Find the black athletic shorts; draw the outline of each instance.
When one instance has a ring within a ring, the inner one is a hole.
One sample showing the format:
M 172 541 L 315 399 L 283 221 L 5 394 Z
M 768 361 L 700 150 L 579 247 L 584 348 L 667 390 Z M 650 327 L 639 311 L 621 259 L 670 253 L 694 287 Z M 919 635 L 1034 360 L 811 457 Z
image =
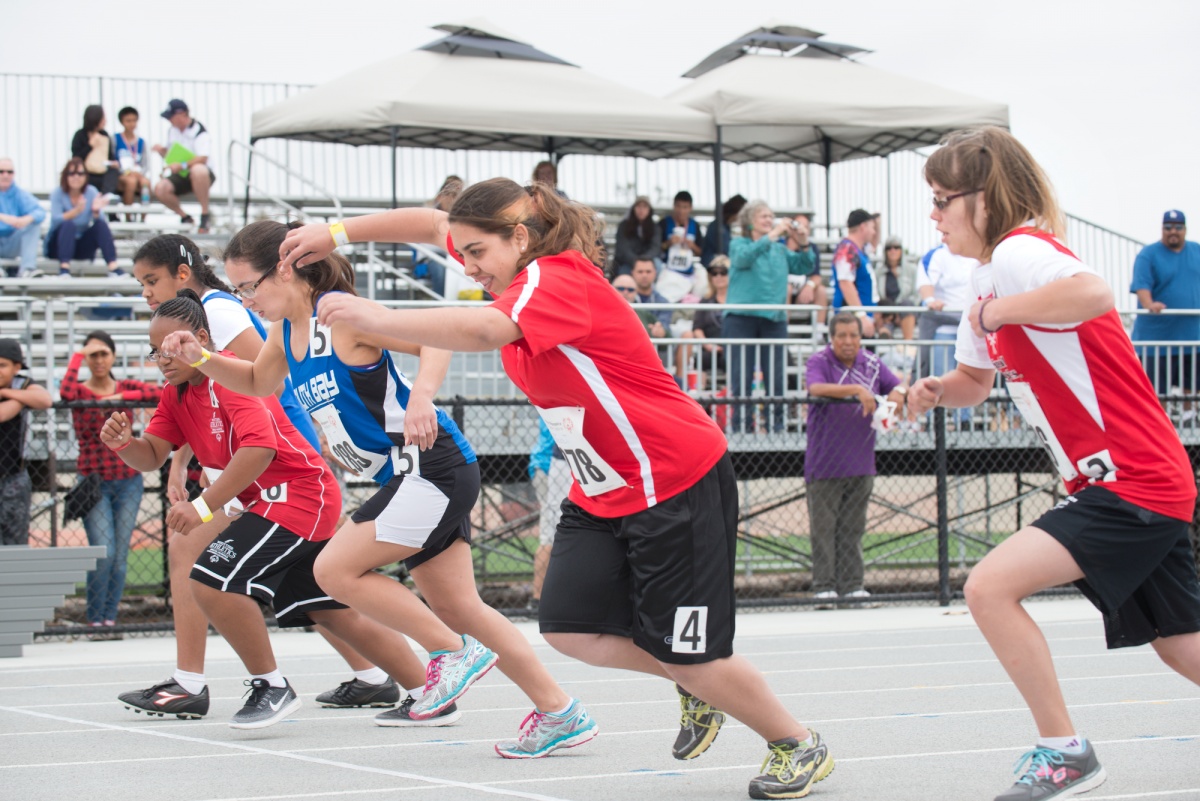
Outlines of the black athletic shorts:
M 1103 613 L 1108 648 L 1144 645 L 1158 638 L 1200 631 L 1200 587 L 1187 521 L 1170 518 L 1123 500 L 1107 488 L 1092 486 L 1068 497 L 1034 522 L 1034 526 L 1050 534 L 1067 549 L 1086 577 L 1075 585 Z
M 192 180 L 190 170 L 189 175 L 185 177 L 175 173 L 168 175 L 167 178 L 174 190 L 177 197 L 181 197 L 193 193 Z M 210 168 L 209 172 L 210 178 L 210 189 L 216 182 L 216 175 Z
M 564 500 L 539 607 L 539 622 L 542 633 L 604 633 L 628 637 L 662 663 L 697 664 L 731 656 L 735 624 L 734 564 L 738 508 L 737 487 L 728 453 L 690 489 L 641 512 L 621 518 L 597 518 L 569 500 Z
M 459 538 L 470 544 L 470 514 L 479 495 L 480 475 L 478 463 L 473 462 L 429 475 L 403 474 L 395 476 L 360 507 L 350 518 L 355 523 L 374 522 L 376 526 L 376 540 L 423 550 L 403 561 L 410 571 L 445 551 Z
M 272 605 L 278 625 L 284 628 L 314 625 L 307 612 L 319 610 L 348 608 L 333 599 L 318 586 L 313 573 L 313 563 L 328 541 L 314 542 L 305 539 L 271 521 L 251 513 L 244 513 L 232 521 L 198 558 L 190 574 L 191 579 L 222 591 L 250 596 L 264 606 Z

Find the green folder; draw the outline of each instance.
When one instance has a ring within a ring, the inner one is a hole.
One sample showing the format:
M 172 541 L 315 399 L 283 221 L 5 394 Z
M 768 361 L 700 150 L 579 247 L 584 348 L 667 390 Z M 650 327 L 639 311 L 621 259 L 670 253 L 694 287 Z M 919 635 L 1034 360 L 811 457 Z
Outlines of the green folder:
M 169 148 L 164 158 L 164 162 L 169 165 L 179 163 L 186 164 L 195 158 L 195 154 L 179 143 L 175 141 Z M 182 177 L 187 177 L 189 171 L 186 168 L 177 173 Z

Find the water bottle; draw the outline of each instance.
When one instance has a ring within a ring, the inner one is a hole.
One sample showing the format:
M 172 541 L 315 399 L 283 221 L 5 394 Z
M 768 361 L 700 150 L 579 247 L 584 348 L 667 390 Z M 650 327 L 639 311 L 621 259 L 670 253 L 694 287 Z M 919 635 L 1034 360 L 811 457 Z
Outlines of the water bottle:
M 148 185 L 144 185 L 141 190 L 140 201 L 142 205 L 149 205 L 151 197 L 150 190 Z

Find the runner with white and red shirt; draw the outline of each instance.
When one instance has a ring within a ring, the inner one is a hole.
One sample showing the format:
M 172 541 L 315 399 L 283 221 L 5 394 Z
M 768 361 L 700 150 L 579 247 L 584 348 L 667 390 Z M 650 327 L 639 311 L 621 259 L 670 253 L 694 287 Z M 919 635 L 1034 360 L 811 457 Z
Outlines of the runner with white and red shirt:
M 987 128 L 951 135 L 927 163 L 925 174 L 934 192 L 934 220 L 953 254 L 981 260 L 973 275 L 974 303 L 959 324 L 955 369 L 940 378 L 921 379 L 909 393 L 909 405 L 919 414 L 937 405 L 960 407 L 977 405 L 991 394 L 997 370 L 1003 374 L 1011 398 L 1044 443 L 1070 494 L 1064 501 L 995 548 L 972 571 L 965 588 L 967 602 L 984 635 L 1029 706 L 1039 730 L 1039 741 L 1017 764 L 1018 781 L 996 801 L 1040 801 L 1076 795 L 1102 784 L 1106 774 L 1089 742 L 1077 734 L 1068 714 L 1045 638 L 1020 601 L 1043 589 L 1073 582 L 1103 613 L 1109 648 L 1151 644 L 1166 664 L 1200 684 L 1200 585 L 1188 533 L 1197 491 L 1188 456 L 1144 373 L 1113 304 L 1112 289 L 1055 236 L 1064 229 L 1050 183 L 1027 151 L 1006 130 Z
M 734 608 L 733 570 L 738 508 L 736 484 L 722 432 L 667 374 L 634 312 L 603 277 L 594 213 L 538 185 L 526 189 L 507 179 L 491 179 L 464 190 L 448 214 L 427 209 L 404 209 L 291 231 L 280 249 L 281 269 L 323 258 L 339 243 L 374 240 L 444 244 L 464 265 L 467 273 L 497 298 L 491 307 L 393 311 L 351 295 L 325 296 L 318 311 L 320 323 L 349 325 L 369 333 L 465 352 L 500 348 L 506 372 L 528 396 L 566 456 L 574 479 L 556 534 L 539 610 L 540 627 L 554 648 L 592 664 L 635 670 L 671 679 L 682 687 L 683 727 L 673 753 L 682 760 L 697 756 L 712 743 L 727 711 L 770 742 L 762 773 L 749 784 L 752 798 L 803 797 L 834 768 L 823 740 L 791 717 L 752 664 L 733 654 Z
M 149 327 L 151 354 L 169 385 L 142 437 L 133 439 L 128 415 L 117 411 L 104 423 L 99 438 L 132 468 L 144 472 L 160 469 L 175 448 L 188 444 L 213 481 L 195 501 L 177 500 L 167 513 L 166 526 L 186 536 L 213 518 L 213 512 L 236 499 L 243 509 L 196 560 L 191 575 L 193 596 L 207 617 L 233 647 L 251 674 L 247 704 L 229 722 L 233 728 L 264 728 L 285 718 L 301 705 L 298 696 L 277 668 L 259 606 L 272 605 L 280 627 L 323 625 L 385 670 L 400 673 L 408 648 L 401 636 L 333 600 L 316 582 L 312 564 L 334 532 L 341 510 L 341 492 L 328 466 L 290 421 L 274 395 L 263 399 L 237 394 L 208 380 L 194 365 L 160 349 L 165 336 L 186 330 L 203 343 L 209 343 L 208 324 L 199 296 L 188 289 L 158 307 Z M 158 714 L 175 712 L 175 702 L 190 700 L 193 694 L 177 686 L 173 678 L 140 693 L 145 697 L 127 702 L 132 708 Z M 207 709 L 207 686 L 201 691 Z

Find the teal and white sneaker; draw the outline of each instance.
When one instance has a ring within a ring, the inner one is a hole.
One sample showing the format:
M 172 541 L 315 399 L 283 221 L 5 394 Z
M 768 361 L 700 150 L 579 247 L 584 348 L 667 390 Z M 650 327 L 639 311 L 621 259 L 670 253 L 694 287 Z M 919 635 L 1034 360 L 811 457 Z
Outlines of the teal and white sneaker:
M 558 749 L 578 746 L 595 738 L 599 733 L 599 727 L 578 700 L 574 700 L 563 715 L 555 715 L 534 710 L 523 721 L 517 739 L 498 743 L 495 747 L 496 752 L 503 757 L 513 759 L 527 759 L 543 757 Z
M 496 664 L 499 656 L 472 637 L 463 634 L 463 647 L 456 651 L 441 651 L 431 653 L 426 672 L 426 682 L 424 694 L 409 710 L 409 716 L 414 720 L 422 720 L 434 717 L 451 705 L 474 683 Z

